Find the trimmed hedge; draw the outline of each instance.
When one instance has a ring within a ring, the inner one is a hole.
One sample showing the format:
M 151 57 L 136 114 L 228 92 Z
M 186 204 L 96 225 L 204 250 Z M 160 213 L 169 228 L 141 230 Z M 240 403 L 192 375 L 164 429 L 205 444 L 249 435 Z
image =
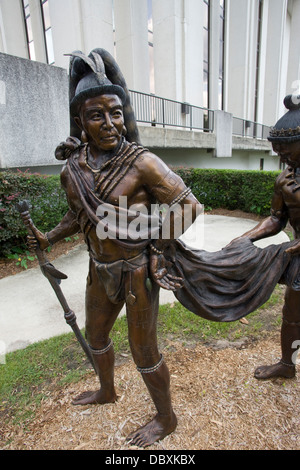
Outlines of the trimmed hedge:
M 60 179 L 58 175 L 48 176 L 19 171 L 15 172 L 9 170 L 0 172 L 0 257 L 6 256 L 17 246 L 25 247 L 26 231 L 19 214 L 15 207 L 16 202 L 26 198 L 30 203 L 32 219 L 37 227 L 43 232 L 49 231 L 56 226 L 68 209 L 65 193 L 60 186 Z M 280 172 L 227 170 L 183 168 L 174 168 L 175 172 L 180 175 L 206 209 L 223 208 L 232 210 L 236 209 L 265 215 L 269 214 L 275 180 Z
M 240 170 L 225 170 L 205 169 L 183 168 L 174 168 L 173 170 L 182 177 L 187 186 L 191 188 L 195 196 L 203 204 L 206 209 L 222 208 L 232 210 L 237 209 L 262 215 L 269 215 L 275 180 L 280 173 L 279 171 L 262 171 Z
M 24 172 L 19 171 L 15 172 L 9 170 L 0 172 L 0 257 L 6 256 L 12 252 L 13 248 L 18 247 L 25 247 L 27 231 L 15 206 L 18 201 L 25 199 L 29 201 L 31 215 L 36 226 L 43 232 L 45 232 L 56 226 L 68 209 L 65 193 L 60 186 L 60 178 L 58 175 L 52 176 L 48 176 L 37 174 L 30 174 L 28 171 Z

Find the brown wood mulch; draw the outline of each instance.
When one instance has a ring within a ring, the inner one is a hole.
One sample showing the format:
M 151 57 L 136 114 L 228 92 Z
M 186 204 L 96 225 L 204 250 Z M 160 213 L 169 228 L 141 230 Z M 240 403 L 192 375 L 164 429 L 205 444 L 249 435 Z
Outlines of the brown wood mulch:
M 170 370 L 173 405 L 178 418 L 178 426 L 174 433 L 168 436 L 163 440 L 147 448 L 147 450 L 294 450 L 300 449 L 300 407 L 299 403 L 300 385 L 299 379 L 276 379 L 265 381 L 258 381 L 252 376 L 256 365 L 276 361 L 280 353 L 278 333 L 270 338 L 253 343 L 245 347 L 228 347 L 220 349 L 203 345 L 185 346 L 180 343 L 170 341 L 164 352 L 165 358 Z M 35 420 L 25 429 L 7 425 L 1 431 L 3 445 L 0 449 L 13 450 L 134 450 L 138 448 L 127 443 L 126 436 L 132 431 L 150 420 L 155 410 L 141 378 L 132 362 L 130 358 L 124 363 L 116 367 L 115 375 L 118 400 L 115 404 L 79 407 L 71 405 L 71 400 L 84 390 L 96 389 L 97 380 L 93 372 L 88 373 L 86 378 L 79 383 L 70 385 L 48 392 L 48 396 L 37 411 Z

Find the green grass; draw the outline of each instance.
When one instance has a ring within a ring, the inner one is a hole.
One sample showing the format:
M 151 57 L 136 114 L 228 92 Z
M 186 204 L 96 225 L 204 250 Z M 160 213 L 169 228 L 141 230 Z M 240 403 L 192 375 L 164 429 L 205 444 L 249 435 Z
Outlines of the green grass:
M 214 339 L 228 339 L 232 341 L 236 340 L 244 336 L 255 338 L 261 335 L 263 331 L 276 328 L 281 324 L 281 310 L 284 288 L 277 286 L 269 300 L 264 305 L 254 312 L 247 316 L 248 325 L 243 325 L 240 321 L 230 322 L 214 322 L 205 320 L 199 317 L 187 310 L 178 302 L 172 305 L 169 304 L 161 307 L 158 324 L 158 329 L 159 333 L 162 338 L 170 335 L 174 338 L 183 342 L 198 341 L 207 342 Z M 278 308 L 278 314 L 272 314 L 275 306 Z
M 25 425 L 27 420 L 31 420 L 34 416 L 35 411 L 45 396 L 55 387 L 61 387 L 65 384 L 78 381 L 92 370 L 73 333 L 72 332 L 31 345 L 25 349 L 6 354 L 5 364 L 0 364 L 0 416 L 3 423 L 8 419 L 12 422 Z M 184 344 L 194 342 L 208 342 L 212 340 L 226 338 L 233 342 L 241 337 L 256 338 L 262 335 L 265 330 L 276 329 L 280 324 L 280 312 L 283 299 L 283 288 L 278 285 L 273 294 L 267 303 L 255 312 L 246 317 L 249 323 L 245 325 L 239 322 L 225 323 L 219 323 L 206 321 L 187 310 L 178 303 L 161 306 L 158 321 L 158 333 L 160 345 L 169 340 L 179 341 Z M 127 333 L 127 324 L 125 316 L 116 320 L 111 336 L 113 341 L 116 354 L 125 353 L 130 354 Z

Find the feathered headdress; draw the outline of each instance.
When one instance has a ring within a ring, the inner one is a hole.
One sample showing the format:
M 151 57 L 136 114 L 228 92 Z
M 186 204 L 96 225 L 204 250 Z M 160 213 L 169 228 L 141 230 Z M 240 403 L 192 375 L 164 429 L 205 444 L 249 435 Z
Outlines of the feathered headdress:
M 80 51 L 75 51 L 70 55 L 69 78 L 70 121 L 71 133 L 72 137 L 80 138 L 81 132 L 73 118 L 77 116 L 81 105 L 86 99 L 104 94 L 116 94 L 121 100 L 123 105 L 124 123 L 127 130 L 126 139 L 130 142 L 135 142 L 140 143 L 139 135 L 133 110 L 131 105 L 129 92 L 123 75 L 115 60 L 110 53 L 103 49 L 96 48 L 87 56 Z

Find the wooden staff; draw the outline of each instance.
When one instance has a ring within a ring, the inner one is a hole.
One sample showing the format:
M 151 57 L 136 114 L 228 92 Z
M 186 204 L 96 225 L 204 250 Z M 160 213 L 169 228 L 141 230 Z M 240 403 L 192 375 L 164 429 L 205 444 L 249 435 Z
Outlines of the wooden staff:
M 60 284 L 62 279 L 67 279 L 67 275 L 57 270 L 48 260 L 44 252 L 39 248 L 38 243 L 35 250 L 42 273 L 49 281 L 64 311 L 64 317 L 66 321 L 71 327 L 76 337 L 90 362 L 96 372 L 93 359 L 89 347 L 84 338 L 78 326 L 75 313 L 70 309 L 61 289 Z M 34 225 L 31 219 L 29 211 L 29 205 L 27 201 L 21 201 L 16 206 L 27 229 L 29 235 L 34 235 L 34 230 L 33 232 Z

